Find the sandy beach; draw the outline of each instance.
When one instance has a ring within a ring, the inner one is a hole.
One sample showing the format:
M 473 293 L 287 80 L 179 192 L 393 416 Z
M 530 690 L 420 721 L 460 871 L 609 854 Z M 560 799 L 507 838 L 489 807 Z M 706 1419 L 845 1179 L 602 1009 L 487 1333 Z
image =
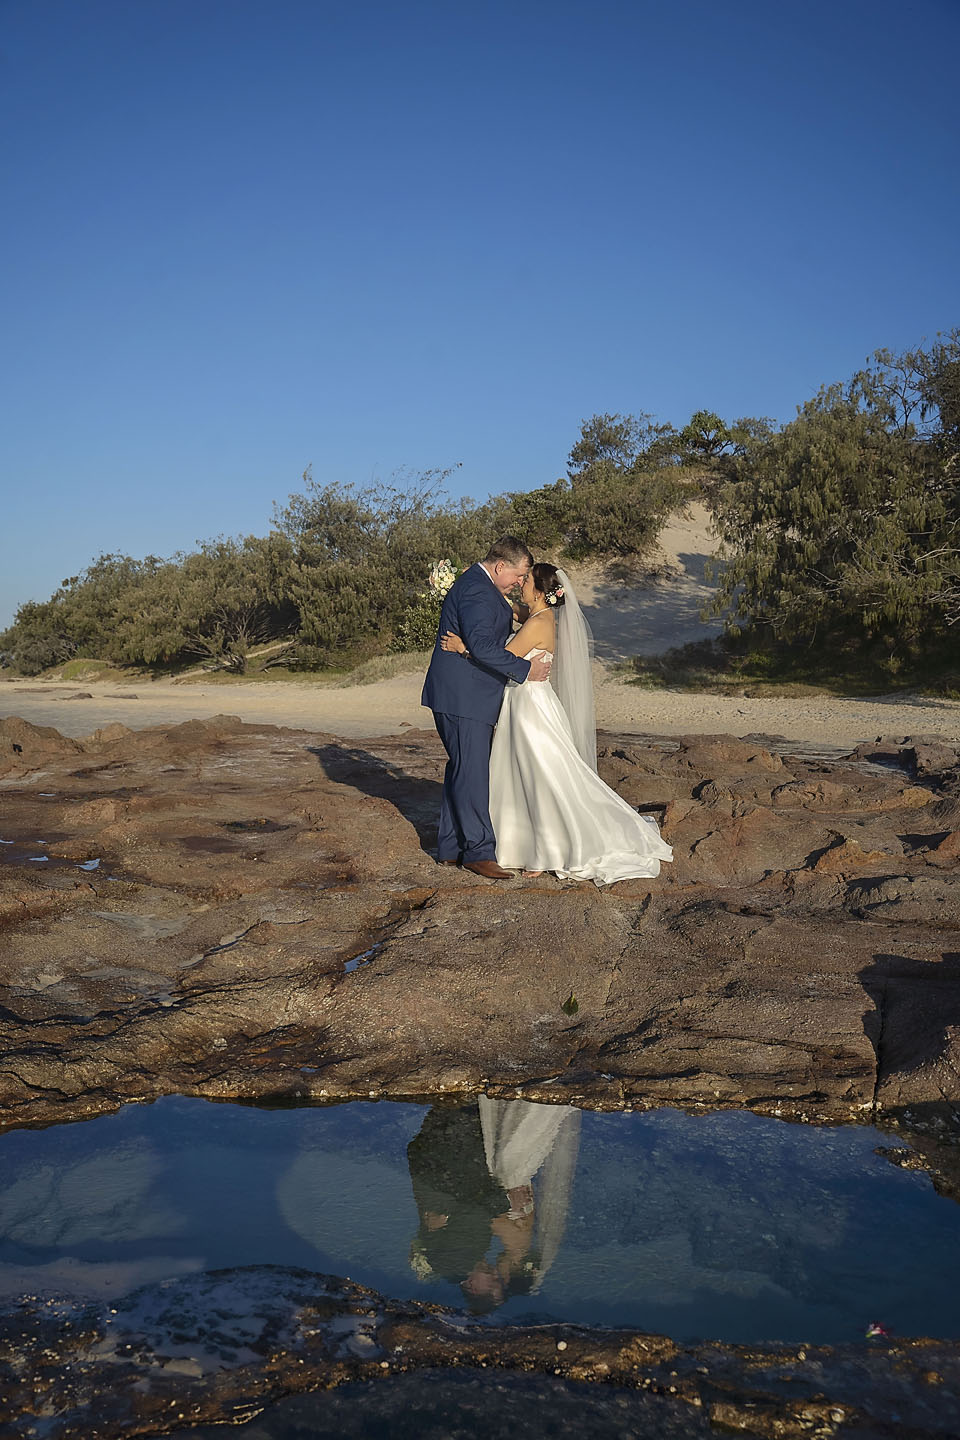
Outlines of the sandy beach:
M 251 723 L 271 723 L 294 728 L 329 732 L 349 738 L 390 734 L 409 727 L 432 727 L 432 715 L 419 704 L 422 675 L 412 674 L 346 690 L 287 683 L 180 685 L 164 681 L 129 686 L 93 683 L 80 687 L 34 680 L 0 682 L 0 718 L 15 714 L 37 725 L 51 725 L 65 734 L 78 738 L 117 721 L 133 728 L 180 723 L 189 719 L 232 713 Z M 762 699 L 643 689 L 605 673 L 597 666 L 597 721 L 600 729 L 672 736 L 691 733 L 762 734 L 833 746 L 851 745 L 880 736 L 928 735 L 954 740 L 960 733 L 960 701 L 907 696 L 842 699 L 824 696 Z

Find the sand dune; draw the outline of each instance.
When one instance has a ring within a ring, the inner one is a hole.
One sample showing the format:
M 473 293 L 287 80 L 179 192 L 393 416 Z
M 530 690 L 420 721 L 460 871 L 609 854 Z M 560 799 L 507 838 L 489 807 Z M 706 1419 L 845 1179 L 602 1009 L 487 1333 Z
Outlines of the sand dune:
M 650 584 L 632 588 L 606 577 L 601 568 L 573 565 L 567 567 L 594 634 L 597 659 L 612 662 L 635 655 L 654 655 L 683 644 L 719 634 L 722 625 L 718 619 L 702 620 L 699 612 L 712 600 L 714 589 L 705 576 L 706 563 L 715 554 L 717 542 L 710 529 L 708 512 L 701 504 L 692 504 L 684 515 L 675 517 L 661 532 L 659 551 L 653 558 L 652 567 L 660 572 Z

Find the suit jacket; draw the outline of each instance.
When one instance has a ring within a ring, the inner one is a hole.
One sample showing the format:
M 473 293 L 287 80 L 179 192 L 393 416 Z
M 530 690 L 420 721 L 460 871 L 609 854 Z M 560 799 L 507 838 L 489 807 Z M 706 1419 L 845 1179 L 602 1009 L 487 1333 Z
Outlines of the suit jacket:
M 437 640 L 422 692 L 422 704 L 437 712 L 466 717 L 492 724 L 496 723 L 507 679 L 513 679 L 520 683 L 527 679 L 531 662 L 511 654 L 505 647 L 512 631 L 512 609 L 480 565 L 473 565 L 455 582 L 444 599 Z M 464 640 L 470 652 L 468 657 L 440 649 L 440 636 L 447 631 L 454 631 Z
M 435 1273 L 454 1283 L 462 1281 L 491 1247 L 491 1222 L 511 1205 L 501 1184 L 490 1175 L 485 1158 L 484 1144 L 476 1102 L 467 1106 L 451 1109 L 445 1106 L 434 1107 L 427 1113 L 419 1132 L 409 1144 L 407 1152 L 412 1189 L 422 1222 L 414 1247 L 422 1252 Z M 424 1220 L 428 1212 L 448 1216 L 447 1225 L 431 1230 Z

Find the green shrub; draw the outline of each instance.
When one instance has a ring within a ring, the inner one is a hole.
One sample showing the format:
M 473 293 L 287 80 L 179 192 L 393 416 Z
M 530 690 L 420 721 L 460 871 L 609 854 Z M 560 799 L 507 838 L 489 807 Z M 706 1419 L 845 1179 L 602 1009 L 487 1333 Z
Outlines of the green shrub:
M 443 598 L 440 594 L 423 593 L 408 605 L 397 626 L 393 648 L 400 652 L 432 650 L 437 637 Z

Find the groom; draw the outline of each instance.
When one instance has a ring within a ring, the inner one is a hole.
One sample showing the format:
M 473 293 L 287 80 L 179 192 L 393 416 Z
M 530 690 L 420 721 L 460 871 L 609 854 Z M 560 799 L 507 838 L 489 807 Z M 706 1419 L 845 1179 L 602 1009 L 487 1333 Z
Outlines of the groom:
M 423 689 L 422 704 L 433 711 L 436 727 L 449 758 L 444 776 L 438 835 L 437 860 L 442 864 L 456 865 L 462 858 L 463 867 L 489 879 L 514 878 L 496 863 L 496 843 L 489 815 L 489 759 L 494 729 L 507 679 L 545 681 L 551 667 L 538 657 L 526 661 L 504 648 L 511 634 L 513 613 L 506 593 L 524 581 L 534 560 L 528 548 L 514 536 L 504 536 L 493 544 L 484 560 L 468 568 L 448 591 L 442 606 L 438 636 Z M 449 630 L 459 634 L 469 649 L 467 657 L 440 649 L 440 637 Z

